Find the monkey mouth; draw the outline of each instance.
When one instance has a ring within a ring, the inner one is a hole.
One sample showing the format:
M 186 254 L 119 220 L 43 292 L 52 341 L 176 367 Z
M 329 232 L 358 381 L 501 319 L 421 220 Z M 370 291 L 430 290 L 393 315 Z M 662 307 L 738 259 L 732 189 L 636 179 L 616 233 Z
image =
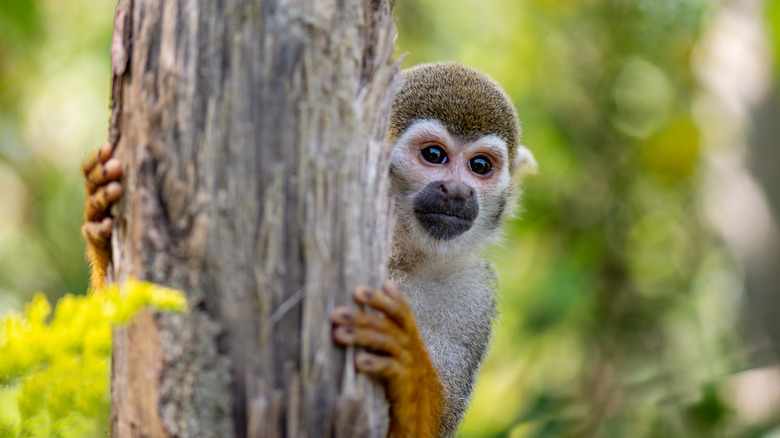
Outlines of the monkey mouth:
M 450 240 L 466 232 L 471 228 L 479 213 L 479 204 L 473 188 L 461 182 L 453 181 L 433 181 L 424 187 L 415 197 L 412 210 L 417 220 L 430 236 L 440 240 Z
M 416 210 L 415 213 L 418 218 L 423 217 L 431 218 L 433 220 L 450 220 L 458 222 L 459 221 L 470 223 L 472 222 L 472 218 L 466 217 L 466 215 L 454 213 L 446 212 L 426 211 L 422 211 Z
M 430 236 L 442 240 L 450 240 L 468 231 L 473 226 L 473 218 L 467 217 L 467 215 L 454 212 L 431 211 L 415 210 L 414 212 L 418 221 Z

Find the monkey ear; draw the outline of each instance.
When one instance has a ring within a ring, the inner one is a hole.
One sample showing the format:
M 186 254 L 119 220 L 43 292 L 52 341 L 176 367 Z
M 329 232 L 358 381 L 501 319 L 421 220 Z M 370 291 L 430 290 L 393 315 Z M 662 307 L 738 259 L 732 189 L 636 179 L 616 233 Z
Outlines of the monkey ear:
M 531 152 L 526 147 L 518 144 L 515 152 L 515 156 L 512 165 L 514 179 L 516 180 L 528 175 L 535 175 L 538 171 L 538 165 Z

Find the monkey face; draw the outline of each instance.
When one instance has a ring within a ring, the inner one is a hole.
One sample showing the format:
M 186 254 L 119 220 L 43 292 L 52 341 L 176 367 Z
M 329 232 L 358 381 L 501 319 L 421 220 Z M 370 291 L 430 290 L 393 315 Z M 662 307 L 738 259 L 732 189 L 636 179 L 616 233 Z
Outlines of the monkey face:
M 504 218 L 512 208 L 513 184 L 509 171 L 508 150 L 505 141 L 497 136 L 464 137 L 445 126 L 439 120 L 419 120 L 408 127 L 391 147 L 391 195 L 396 213 L 397 224 L 394 239 L 397 243 L 442 255 L 465 250 L 473 251 L 496 237 Z

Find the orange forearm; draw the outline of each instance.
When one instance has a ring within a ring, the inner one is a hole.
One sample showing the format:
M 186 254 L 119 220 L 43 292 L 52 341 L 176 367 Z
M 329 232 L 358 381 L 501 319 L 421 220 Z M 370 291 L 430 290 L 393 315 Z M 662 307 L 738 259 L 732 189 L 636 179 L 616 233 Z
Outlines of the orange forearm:
M 444 408 L 443 389 L 438 376 L 430 361 L 426 352 L 423 350 L 418 353 L 418 360 L 406 379 L 392 379 L 387 382 L 388 397 L 391 402 L 389 437 L 394 438 L 407 438 L 438 437 Z

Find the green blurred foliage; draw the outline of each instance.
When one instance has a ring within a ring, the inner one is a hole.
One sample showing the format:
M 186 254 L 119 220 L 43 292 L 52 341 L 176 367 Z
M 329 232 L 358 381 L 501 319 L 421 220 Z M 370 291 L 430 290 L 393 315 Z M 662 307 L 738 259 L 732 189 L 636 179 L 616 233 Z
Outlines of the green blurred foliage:
M 541 165 L 540 174 L 526 180 L 520 217 L 509 224 L 504 245 L 490 252 L 503 280 L 501 311 L 495 342 L 461 435 L 468 437 L 766 437 L 779 422 L 749 423 L 737 415 L 728 385 L 729 376 L 747 365 L 737 328 L 742 279 L 739 266 L 709 230 L 701 210 L 701 183 L 705 149 L 690 105 L 698 90 L 691 65 L 697 42 L 719 2 L 700 0 L 405 0 L 396 5 L 399 53 L 409 52 L 404 65 L 450 59 L 476 66 L 497 79 L 514 99 L 524 127 L 524 141 Z M 86 289 L 87 275 L 80 232 L 83 195 L 78 168 L 84 156 L 105 139 L 108 111 L 110 37 L 115 1 L 11 0 L 0 4 L 0 316 L 30 300 L 37 289 L 53 297 Z M 766 17 L 780 59 L 780 0 L 768 0 Z M 0 389 L 0 414 L 12 398 Z
M 67 295 L 60 299 L 53 314 L 51 305 L 42 293 L 37 293 L 21 314 L 12 312 L 0 319 L 0 398 L 5 403 L 0 406 L 0 437 L 96 437 L 104 435 L 108 426 L 109 404 L 109 375 L 111 352 L 112 324 L 125 324 L 140 308 L 151 307 L 159 311 L 184 312 L 187 308 L 186 298 L 182 292 L 130 279 L 121 289 L 117 285 L 82 296 Z

